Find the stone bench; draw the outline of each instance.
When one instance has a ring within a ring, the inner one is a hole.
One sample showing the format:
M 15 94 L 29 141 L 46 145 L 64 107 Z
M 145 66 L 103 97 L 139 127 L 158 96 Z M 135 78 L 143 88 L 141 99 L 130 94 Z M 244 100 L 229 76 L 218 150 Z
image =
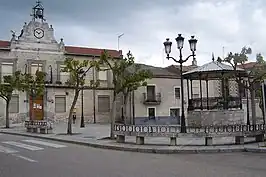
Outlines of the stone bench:
M 136 136 L 136 145 L 143 145 L 145 141 L 145 137 L 169 137 L 169 145 L 173 146 L 177 145 L 177 138 L 183 137 L 190 138 L 205 138 L 205 145 L 208 146 L 213 145 L 213 138 L 222 137 L 235 137 L 235 144 L 244 144 L 245 137 L 255 137 L 257 142 L 261 142 L 264 141 L 265 128 L 265 124 L 249 125 L 226 125 L 216 126 L 194 127 L 187 127 L 187 133 L 180 133 L 180 126 L 162 125 L 134 125 L 114 124 L 114 134 L 116 135 L 116 139 L 118 143 L 125 143 L 125 136 Z
M 52 126 L 51 122 L 45 121 L 33 120 L 29 120 L 31 121 L 25 121 L 25 126 L 27 130 L 27 132 L 36 133 L 47 134 L 52 133 Z

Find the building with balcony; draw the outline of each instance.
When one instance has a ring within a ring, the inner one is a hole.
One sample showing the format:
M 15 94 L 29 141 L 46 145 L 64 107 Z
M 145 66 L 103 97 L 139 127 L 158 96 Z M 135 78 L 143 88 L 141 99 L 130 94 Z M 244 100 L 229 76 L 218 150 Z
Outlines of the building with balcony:
M 71 104 L 73 100 L 73 89 L 67 83 L 69 77 L 69 73 L 65 73 L 60 70 L 64 67 L 64 62 L 65 58 L 72 58 L 76 60 L 97 60 L 100 56 L 104 49 L 90 48 L 74 46 L 66 46 L 63 39 L 57 41 L 54 35 L 54 28 L 44 18 L 44 8 L 39 1 L 33 8 L 32 18 L 29 22 L 24 24 L 20 34 L 13 33 L 10 41 L 0 41 L 0 77 L 3 82 L 3 76 L 12 74 L 17 70 L 33 74 L 38 70 L 43 71 L 47 73 L 45 94 L 41 97 L 35 100 L 33 106 L 31 106 L 32 99 L 24 92 L 14 92 L 12 98 L 10 105 L 10 118 L 12 123 L 21 122 L 31 117 L 34 110 L 36 119 L 67 120 Z M 84 99 L 84 112 L 85 120 L 89 122 L 108 122 L 110 115 L 112 95 L 112 77 L 109 71 L 101 71 L 97 73 L 95 69 L 91 69 L 85 76 L 86 82 L 83 95 Z M 5 101 L 0 99 L 0 122 L 2 125 L 5 121 Z M 123 51 L 119 51 L 106 49 L 108 53 L 115 58 L 120 58 Z M 100 80 L 100 86 L 97 90 L 89 87 L 90 80 Z M 77 115 L 79 119 L 81 112 L 81 93 L 76 105 Z
M 132 94 L 130 99 L 128 111 L 128 118 L 127 123 L 144 124 L 180 124 L 181 108 L 181 104 L 180 73 L 179 66 L 173 65 L 166 67 L 167 68 L 150 66 L 141 64 L 141 68 L 150 70 L 153 74 L 153 78 L 147 81 L 148 85 L 144 87 L 141 87 Z M 222 95 L 222 83 L 220 78 L 207 81 L 203 80 L 184 80 L 184 91 L 185 107 L 186 125 L 190 124 L 189 121 L 195 121 L 193 120 L 188 120 L 188 113 L 190 110 L 213 109 L 222 109 L 217 104 L 221 101 Z M 230 80 L 226 87 L 233 99 L 229 104 L 230 109 L 234 109 L 240 105 L 238 93 L 239 93 L 238 86 L 234 80 Z M 247 106 L 247 92 L 242 90 L 242 106 L 244 121 L 246 124 L 248 113 L 251 121 L 251 101 L 249 96 L 249 103 Z M 263 115 L 259 105 L 259 98 L 256 96 L 256 113 L 258 122 L 262 122 Z M 184 66 L 184 73 L 200 67 L 193 63 L 192 65 Z M 247 107 L 249 107 L 249 112 L 247 111 Z M 192 99 L 194 102 L 189 103 Z M 209 98 L 208 101 L 204 98 Z M 210 123 L 213 120 L 209 120 Z
M 136 124 L 180 124 L 181 106 L 181 85 L 179 65 L 172 65 L 165 68 L 159 67 L 155 67 L 142 64 L 140 68 L 150 70 L 153 74 L 153 78 L 147 81 L 147 86 L 138 88 L 134 93 L 134 108 L 130 109 L 129 112 L 136 110 L 134 115 Z M 188 99 L 187 85 L 189 85 L 189 89 L 191 84 L 185 80 L 184 83 L 185 114 L 187 114 L 188 104 L 187 97 Z M 192 92 L 194 98 L 199 98 L 200 94 L 199 85 L 199 81 L 193 81 L 193 94 Z M 212 95 L 218 94 L 216 87 L 217 87 L 215 82 L 209 82 L 209 94 Z M 185 72 L 198 67 L 194 60 L 191 66 L 184 66 L 184 70 Z M 128 121 L 131 123 L 134 121 Z M 130 117 L 132 118 L 132 113 Z

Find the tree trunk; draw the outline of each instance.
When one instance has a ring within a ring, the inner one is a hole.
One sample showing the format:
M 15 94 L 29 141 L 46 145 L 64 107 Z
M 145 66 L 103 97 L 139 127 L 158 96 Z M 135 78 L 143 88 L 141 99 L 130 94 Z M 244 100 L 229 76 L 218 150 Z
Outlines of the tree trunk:
M 259 106 L 262 112 L 262 117 L 263 115 L 262 119 L 263 117 L 263 124 L 265 124 L 265 115 L 263 102 L 263 98 L 261 97 L 259 101 Z
M 32 101 L 31 108 L 32 112 L 31 113 L 31 120 L 35 120 L 35 112 L 34 105 L 35 99 L 35 95 L 32 94 Z
M 111 115 L 111 122 L 110 137 L 111 139 L 115 139 L 114 132 L 114 127 L 116 115 L 116 94 L 114 94 L 112 106 Z
M 251 102 L 252 116 L 252 124 L 255 125 L 256 123 L 256 109 L 255 94 L 255 89 L 251 89 L 253 90 L 250 90 L 251 98 Z
M 74 97 L 70 110 L 68 118 L 68 121 L 67 134 L 71 135 L 72 133 L 72 118 L 73 110 L 77 102 L 77 101 L 79 94 L 79 90 L 75 90 L 75 93 Z
M 124 95 L 123 109 L 123 113 L 124 117 L 123 123 L 126 123 L 127 117 L 128 119 L 127 112 L 127 106 L 128 98 L 128 94 L 126 95 Z
M 9 108 L 10 100 L 6 100 L 6 128 L 10 128 L 9 115 Z

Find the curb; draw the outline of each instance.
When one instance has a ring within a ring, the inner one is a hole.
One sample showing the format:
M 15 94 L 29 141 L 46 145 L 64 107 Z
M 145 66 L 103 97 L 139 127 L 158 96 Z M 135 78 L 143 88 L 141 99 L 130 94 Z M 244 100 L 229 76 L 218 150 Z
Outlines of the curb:
M 63 139 L 51 137 L 45 137 L 43 136 L 26 134 L 13 132 L 6 132 L 0 131 L 0 133 L 5 134 L 21 136 L 43 139 L 61 142 L 80 145 L 96 148 L 112 150 L 123 151 L 135 152 L 144 153 L 168 154 L 189 154 L 210 153 L 224 153 L 243 152 L 266 153 L 266 149 L 252 148 L 246 148 L 242 147 L 238 148 L 231 148 L 224 149 L 226 148 L 208 149 L 159 149 L 143 147 L 138 148 L 134 147 L 129 147 L 119 146 L 104 144 L 87 142 L 72 140 Z
M 266 149 L 254 148 L 245 148 L 245 152 L 256 153 L 266 153 Z

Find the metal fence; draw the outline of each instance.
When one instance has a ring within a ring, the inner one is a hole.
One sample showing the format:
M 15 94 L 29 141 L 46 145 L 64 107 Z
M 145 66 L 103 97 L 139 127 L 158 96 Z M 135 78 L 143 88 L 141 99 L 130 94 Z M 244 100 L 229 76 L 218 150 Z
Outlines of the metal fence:
M 115 133 L 119 135 L 134 136 L 142 135 L 145 136 L 178 136 L 178 134 L 181 134 L 181 127 L 177 125 L 131 125 L 115 124 L 114 127 Z M 239 125 L 235 124 L 237 125 L 226 125 L 204 126 L 186 126 L 187 134 L 192 134 L 196 135 L 203 136 L 211 134 L 216 135 L 222 134 L 224 135 L 228 135 L 236 133 L 243 134 L 243 135 L 251 133 L 254 134 L 258 133 L 259 134 L 265 132 L 265 124 L 247 125 Z

